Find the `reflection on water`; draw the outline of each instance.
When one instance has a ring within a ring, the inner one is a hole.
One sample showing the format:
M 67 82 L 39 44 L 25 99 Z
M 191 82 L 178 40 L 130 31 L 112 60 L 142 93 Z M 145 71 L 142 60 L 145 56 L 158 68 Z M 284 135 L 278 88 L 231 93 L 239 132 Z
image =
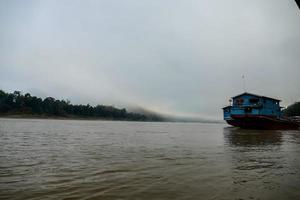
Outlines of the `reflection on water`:
M 252 130 L 242 129 L 234 127 L 225 127 L 223 130 L 224 138 L 226 142 L 233 146 L 250 146 L 265 145 L 263 146 L 270 145 L 280 145 L 282 141 L 282 132 L 278 130 Z
M 299 154 L 299 146 L 296 146 L 289 142 L 290 138 L 293 141 L 298 140 L 299 131 L 260 130 L 248 130 L 232 127 L 226 127 L 223 129 L 224 141 L 229 148 L 227 150 L 230 160 L 232 172 L 231 171 L 234 186 L 237 190 L 244 189 L 243 196 L 245 199 L 248 194 L 248 196 L 266 199 L 295 199 L 299 198 L 298 189 L 300 185 L 299 177 L 299 159 L 294 157 Z M 285 187 L 287 187 L 287 191 L 282 193 L 274 191 L 280 191 Z M 278 193 L 275 196 L 274 193 Z
M 225 124 L 175 123 L 150 123 L 58 120 L 42 120 L 0 119 L 0 199 L 112 199 L 150 199 L 270 199 L 300 199 L 300 131 L 265 131 L 245 130 L 234 128 L 224 128 Z

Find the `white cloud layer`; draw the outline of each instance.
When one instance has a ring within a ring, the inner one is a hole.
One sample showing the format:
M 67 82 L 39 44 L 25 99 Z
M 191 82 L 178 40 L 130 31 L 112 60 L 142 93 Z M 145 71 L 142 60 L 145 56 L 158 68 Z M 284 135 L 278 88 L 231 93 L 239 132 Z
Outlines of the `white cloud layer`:
M 294 1 L 268 0 L 243 1 L 239 0 L 166 0 L 162 1 L 154 0 L 107 0 L 99 1 L 49 0 L 35 1 L 0 1 L 0 22 L 1 26 L 0 37 L 0 88 L 7 90 L 20 90 L 38 95 L 51 96 L 58 98 L 70 98 L 74 103 L 109 104 L 121 107 L 136 105 L 171 114 L 197 116 L 208 118 L 222 118 L 221 107 L 227 104 L 229 97 L 243 91 L 241 75 L 245 74 L 247 91 L 282 99 L 284 106 L 300 100 L 300 13 Z

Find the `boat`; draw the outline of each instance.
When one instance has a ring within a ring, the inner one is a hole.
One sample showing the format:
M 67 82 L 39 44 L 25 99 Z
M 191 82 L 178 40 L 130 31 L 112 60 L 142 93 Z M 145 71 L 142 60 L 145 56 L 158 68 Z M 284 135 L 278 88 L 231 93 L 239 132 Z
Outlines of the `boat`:
M 291 118 L 283 116 L 282 109 L 283 107 L 280 106 L 280 102 L 281 100 L 273 98 L 245 92 L 230 98 L 230 106 L 223 107 L 223 111 L 224 119 L 229 125 L 246 129 L 297 129 L 300 127 L 300 123 L 299 119 Z

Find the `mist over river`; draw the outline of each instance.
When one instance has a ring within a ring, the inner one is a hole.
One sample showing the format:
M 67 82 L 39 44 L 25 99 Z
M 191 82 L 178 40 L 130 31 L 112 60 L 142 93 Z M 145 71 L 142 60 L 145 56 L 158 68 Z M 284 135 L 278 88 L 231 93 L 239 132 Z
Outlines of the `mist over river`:
M 246 130 L 230 127 L 226 124 L 134 122 L 100 121 L 68 120 L 7 119 L 3 118 L 0 121 L 0 199 L 99 199 L 103 200 L 114 199 L 142 200 L 153 199 L 235 199 L 300 199 L 300 130 L 284 131 L 276 131 Z

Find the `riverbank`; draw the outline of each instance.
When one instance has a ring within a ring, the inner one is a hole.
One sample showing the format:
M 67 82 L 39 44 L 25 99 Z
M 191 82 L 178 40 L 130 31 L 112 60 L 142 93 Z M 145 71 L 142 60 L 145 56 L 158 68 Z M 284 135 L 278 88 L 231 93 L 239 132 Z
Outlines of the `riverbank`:
M 30 114 L 2 114 L 1 113 L 0 118 L 19 119 L 44 119 L 63 120 L 87 120 L 112 121 L 137 121 L 135 120 L 117 119 L 112 118 L 94 117 L 83 117 L 71 115 L 65 116 L 42 115 Z M 146 121 L 152 122 L 149 120 L 144 120 L 144 122 L 148 122 Z M 160 122 L 165 122 L 163 121 L 157 121 Z M 143 120 L 138 120 L 141 121 Z
M 19 91 L 16 91 L 12 93 L 7 93 L 1 90 L 0 91 L 0 116 L 22 118 L 26 117 L 33 118 L 48 118 L 87 119 L 91 119 L 133 121 L 164 121 L 164 118 L 158 114 L 154 113 L 149 113 L 129 112 L 124 108 L 118 108 L 113 106 L 107 105 L 98 104 L 93 106 L 89 104 L 84 105 L 82 104 L 73 104 L 68 100 L 59 100 L 52 97 L 48 97 L 44 98 L 33 96 L 29 93 L 23 94 Z

